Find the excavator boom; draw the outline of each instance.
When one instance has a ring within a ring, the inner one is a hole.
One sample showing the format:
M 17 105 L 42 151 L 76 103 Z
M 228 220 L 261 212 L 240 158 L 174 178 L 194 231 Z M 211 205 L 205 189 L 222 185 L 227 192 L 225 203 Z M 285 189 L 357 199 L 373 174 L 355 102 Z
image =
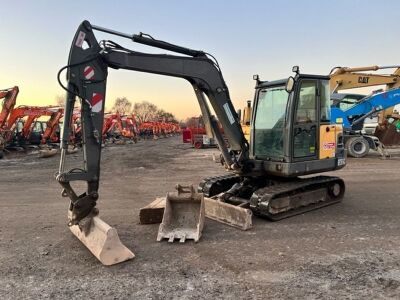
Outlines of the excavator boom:
M 99 29 L 91 25 L 88 21 L 84 21 L 77 30 L 70 52 L 67 77 L 68 82 L 65 112 L 65 124 L 62 135 L 61 146 L 62 151 L 66 151 L 69 140 L 70 130 L 69 126 L 74 106 L 76 95 L 82 100 L 82 123 L 86 125 L 83 131 L 83 138 L 85 142 L 87 151 L 91 153 L 88 157 L 84 172 L 65 172 L 63 159 L 61 160 L 58 180 L 63 186 L 73 203 L 80 199 L 72 190 L 68 182 L 76 180 L 84 180 L 88 182 L 88 191 L 86 196 L 91 204 L 84 209 L 83 217 L 93 208 L 98 197 L 99 165 L 101 146 L 101 134 L 103 126 L 103 121 L 107 72 L 107 68 L 125 69 L 184 78 L 192 84 L 201 107 L 207 108 L 208 123 L 216 123 L 209 111 L 204 95 L 208 97 L 220 122 L 223 124 L 225 135 L 229 141 L 231 151 L 236 154 L 233 158 L 227 149 L 217 126 L 212 134 L 221 136 L 219 144 L 229 168 L 239 168 L 239 161 L 235 161 L 237 157 L 243 160 L 247 154 L 247 145 L 237 116 L 229 96 L 229 92 L 217 64 L 199 51 L 183 51 L 187 53 L 196 53 L 197 57 L 191 57 L 168 55 L 148 54 L 128 50 L 110 42 L 103 43 L 101 48 L 97 41 L 91 29 Z M 165 43 L 143 37 L 136 37 L 142 43 L 165 46 Z M 83 42 L 91 46 L 87 49 L 82 48 Z M 183 52 L 182 47 L 177 47 L 177 51 Z M 169 50 L 173 51 L 173 46 L 169 44 Z M 82 218 L 77 213 L 76 219 Z M 101 27 L 100 31 L 107 31 Z M 107 32 L 113 34 L 113 30 Z
M 343 112 L 341 109 L 336 108 L 332 108 L 332 119 L 344 124 L 344 128 L 351 130 L 351 127 L 356 124 L 375 113 L 396 105 L 400 103 L 400 88 L 396 88 L 387 91 L 371 95 L 363 99 L 358 103 Z M 350 121 L 350 117 L 354 116 L 360 116 L 357 118 Z
M 48 122 L 45 130 L 42 136 L 42 138 L 41 143 L 44 144 L 50 139 L 50 140 L 55 137 L 54 136 L 55 134 L 60 121 L 63 116 L 64 110 L 65 109 L 61 108 L 56 111 L 52 113 Z
M 2 109 L 0 112 L 0 129 L 4 127 L 6 123 L 7 119 L 9 115 L 13 109 L 16 103 L 16 100 L 19 92 L 19 88 L 16 86 L 14 87 L 9 89 L 1 90 L 0 93 L 0 99 L 4 98 L 3 102 Z
M 101 143 L 103 130 L 104 110 L 108 67 L 185 78 L 193 87 L 203 114 L 209 127 L 216 138 L 224 158 L 227 168 L 241 170 L 242 164 L 248 157 L 248 147 L 243 134 L 238 117 L 231 102 L 228 89 L 225 83 L 217 62 L 209 58 L 204 52 L 189 49 L 164 42 L 142 35 L 132 35 L 124 34 L 100 27 L 91 25 L 88 21 L 84 21 L 79 27 L 72 42 L 68 65 L 62 69 L 67 69 L 67 86 L 63 86 L 67 93 L 65 109 L 65 118 L 61 141 L 61 160 L 57 180 L 63 186 L 63 195 L 70 197 L 70 218 L 69 226 L 74 229 L 86 218 L 98 218 L 94 214 L 98 193 L 100 173 L 100 165 Z M 77 96 L 81 101 L 81 109 L 82 135 L 85 159 L 84 167 L 81 171 L 75 170 L 71 172 L 65 170 L 65 157 L 70 137 L 73 112 Z M 180 53 L 189 56 L 163 55 L 142 53 L 126 49 L 110 41 L 98 43 L 92 30 L 97 30 L 131 39 L 136 42 Z M 209 107 L 206 101 L 207 96 L 219 120 L 223 125 L 226 137 L 229 141 L 230 149 L 227 148 L 222 135 L 219 131 L 215 117 L 211 115 Z M 72 181 L 87 181 L 87 192 L 79 196 L 71 186 Z M 87 243 L 88 247 L 95 255 L 97 246 Z
M 358 67 L 354 68 L 342 67 L 335 68 L 331 71 L 330 78 L 330 88 L 332 93 L 340 90 L 344 90 L 356 88 L 368 87 L 381 85 L 385 85 L 389 88 L 400 87 L 400 66 L 396 65 L 392 66 L 380 66 Z M 388 69 L 392 69 L 395 68 L 397 69 L 391 74 L 362 73 L 359 72 L 374 71 Z
M 10 114 L 15 106 L 17 97 L 20 89 L 16 86 L 12 88 L 3 90 L 0 90 L 0 99 L 4 98 L 1 111 L 0 112 L 0 158 L 4 157 L 3 156 L 3 150 L 5 149 L 7 140 L 11 137 L 11 131 L 7 127 L 7 121 Z

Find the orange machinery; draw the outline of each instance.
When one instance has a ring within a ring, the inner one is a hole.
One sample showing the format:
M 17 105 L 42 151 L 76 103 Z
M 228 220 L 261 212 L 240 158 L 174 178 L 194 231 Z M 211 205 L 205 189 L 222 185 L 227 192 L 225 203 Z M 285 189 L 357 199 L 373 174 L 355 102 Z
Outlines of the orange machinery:
M 162 130 L 163 130 L 162 126 L 160 122 L 152 121 L 146 121 L 148 122 L 144 122 L 139 125 L 139 131 L 142 136 L 148 137 L 153 136 L 154 140 L 155 139 L 159 138 L 162 134 Z
M 126 137 L 127 138 L 132 139 L 136 142 L 137 141 L 138 129 L 138 128 L 135 116 L 133 115 L 129 116 L 122 116 L 121 119 L 121 130 L 122 136 Z
M 71 125 L 70 127 L 72 132 L 71 133 L 70 141 L 73 145 L 77 145 L 81 143 L 81 115 L 79 111 L 78 110 L 74 110 L 73 113 L 71 120 Z
M 19 92 L 19 88 L 16 86 L 8 89 L 0 90 L 0 99 L 4 99 L 3 101 L 2 108 L 0 112 L 0 158 L 3 157 L 3 151 L 6 145 L 6 141 L 8 140 L 11 133 L 6 127 L 8 117 L 13 109 L 16 103 L 17 96 Z
M 38 120 L 37 119 L 43 116 L 49 116 L 54 119 L 57 119 L 59 114 L 63 114 L 63 109 L 59 107 L 49 106 L 44 107 L 32 106 L 19 106 L 11 111 L 5 129 L 12 132 L 15 132 L 18 136 L 19 141 L 28 142 L 32 133 L 34 123 Z M 54 135 L 55 129 L 57 124 L 51 124 L 51 128 L 48 130 L 43 129 L 42 135 L 45 131 L 47 136 L 46 141 Z M 23 122 L 23 126 L 20 132 L 16 122 L 24 118 L 27 118 Z M 11 142 L 14 137 L 10 135 L 7 140 L 7 142 Z M 42 141 L 42 137 L 40 140 Z
M 59 142 L 59 138 L 56 134 L 56 132 L 59 127 L 59 125 L 60 121 L 64 114 L 64 110 L 63 108 L 59 108 L 51 114 L 49 121 L 46 124 L 46 128 L 42 136 L 41 143 L 44 144 L 48 142 L 49 141 L 54 143 L 55 142 Z
M 19 92 L 19 88 L 16 86 L 12 88 L 1 90 L 0 91 L 0 99 L 4 99 L 2 107 L 2 109 L 0 112 L 0 129 L 2 129 L 6 124 L 7 119 L 14 107 L 16 103 L 17 96 Z
M 139 125 L 138 129 L 141 135 L 148 136 L 153 135 L 154 138 L 157 138 L 161 136 L 166 136 L 170 134 L 180 133 L 180 128 L 178 124 L 170 122 L 166 122 L 148 121 L 149 122 L 144 122 Z
M 113 114 L 109 114 L 105 115 L 103 125 L 102 132 L 103 140 L 109 135 L 113 135 L 117 133 L 125 138 L 134 140 L 136 143 L 137 132 L 137 128 L 136 121 L 133 115 L 131 116 L 122 116 L 117 113 Z

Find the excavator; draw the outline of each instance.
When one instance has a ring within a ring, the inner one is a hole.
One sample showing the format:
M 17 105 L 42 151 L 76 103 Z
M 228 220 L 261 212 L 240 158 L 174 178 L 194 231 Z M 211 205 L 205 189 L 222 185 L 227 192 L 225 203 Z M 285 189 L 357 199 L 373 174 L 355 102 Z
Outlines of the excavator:
M 16 100 L 20 89 L 16 86 L 8 89 L 0 90 L 0 99 L 4 99 L 3 101 L 2 108 L 0 112 L 0 160 L 4 154 L 4 150 L 6 146 L 6 141 L 8 140 L 11 133 L 6 127 L 8 118 L 16 103 Z
M 146 139 L 150 138 L 152 136 L 155 140 L 161 137 L 163 129 L 161 123 L 159 122 L 152 121 L 148 121 L 146 122 L 142 122 L 138 127 L 139 132 L 142 137 Z
M 134 117 L 128 116 L 121 116 L 118 112 L 113 114 L 106 114 L 103 126 L 102 131 L 103 140 L 109 139 L 113 140 L 118 137 L 122 137 L 126 139 L 134 141 L 136 144 L 137 140 L 136 123 Z
M 128 139 L 133 140 L 136 144 L 138 137 L 138 128 L 136 120 L 133 114 L 132 116 L 127 115 L 121 117 L 121 125 L 122 131 L 121 129 L 122 136 Z
M 65 120 L 60 143 L 61 151 L 60 166 L 55 178 L 62 187 L 62 196 L 69 198 L 68 223 L 69 228 L 104 265 L 111 265 L 133 258 L 134 254 L 122 244 L 115 229 L 100 219 L 96 205 L 99 197 L 101 142 L 108 68 L 150 73 L 183 78 L 191 84 L 200 106 L 207 130 L 216 139 L 223 158 L 223 165 L 230 173 L 203 179 L 197 191 L 214 199 L 216 204 L 242 207 L 247 206 L 255 215 L 275 221 L 339 202 L 344 197 L 345 185 L 343 180 L 334 176 L 301 176 L 341 169 L 346 165 L 342 126 L 338 124 L 332 124 L 330 119 L 329 76 L 301 74 L 298 67 L 292 68 L 296 75 L 280 80 L 262 81 L 256 75 L 255 99 L 252 115 L 251 144 L 246 141 L 219 64 L 215 58 L 206 52 L 187 48 L 156 39 L 147 34 L 128 34 L 94 25 L 85 20 L 79 26 L 73 39 L 67 64 L 58 73 L 58 81 L 67 94 L 65 108 Z M 66 154 L 71 131 L 70 126 L 76 99 L 81 101 L 83 150 L 84 155 L 83 168 L 66 169 Z M 110 40 L 97 41 L 94 30 L 128 39 L 134 42 L 176 53 L 174 54 L 149 54 L 128 49 Z M 80 193 L 72 187 L 75 181 L 86 182 L 85 192 Z M 63 84 L 60 75 L 66 69 L 67 85 Z M 227 146 L 218 127 L 219 121 L 229 145 Z M 211 114 L 210 103 L 216 115 Z
M 11 111 L 10 115 L 8 119 L 6 129 L 12 132 L 14 132 L 14 136 L 10 136 L 6 142 L 10 142 L 13 140 L 18 144 L 29 144 L 31 139 L 31 135 L 33 130 L 34 125 L 39 117 L 48 116 L 52 118 L 57 118 L 56 116 L 62 115 L 63 109 L 59 107 L 49 106 L 40 107 L 38 106 L 19 106 Z M 46 133 L 45 139 L 47 140 L 47 134 L 53 135 L 53 129 L 58 124 L 54 123 L 55 124 L 51 124 L 51 128 L 46 132 L 46 128 L 42 128 L 38 134 L 37 142 L 38 144 L 42 143 L 42 135 Z M 20 131 L 18 130 L 17 121 L 23 118 L 27 118 L 24 122 Z
M 45 129 L 41 139 L 41 144 L 45 144 L 49 142 L 54 143 L 59 142 L 59 138 L 56 133 L 59 128 L 60 121 L 63 116 L 64 112 L 64 108 L 59 108 L 52 113 L 49 120 L 47 121 L 46 125 L 46 129 Z

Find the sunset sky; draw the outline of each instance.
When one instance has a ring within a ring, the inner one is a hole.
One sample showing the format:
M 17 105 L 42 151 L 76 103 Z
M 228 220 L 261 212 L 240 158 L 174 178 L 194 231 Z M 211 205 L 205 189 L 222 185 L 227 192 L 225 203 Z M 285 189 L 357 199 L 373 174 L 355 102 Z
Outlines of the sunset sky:
M 166 1 L 39 1 L 0 0 L 2 15 L 0 19 L 1 58 L 0 89 L 18 85 L 20 89 L 18 104 L 41 105 L 55 104 L 56 95 L 65 95 L 56 80 L 57 71 L 67 63 L 69 48 L 77 27 L 85 19 L 97 25 L 132 34 L 142 31 L 162 40 L 195 49 L 204 50 L 214 55 L 219 62 L 236 108 L 243 107 L 246 100 L 252 99 L 254 88 L 253 74 L 259 74 L 262 80 L 272 80 L 290 76 L 292 65 L 299 65 L 302 73 L 328 74 L 334 66 L 400 65 L 399 49 L 400 43 L 397 31 L 400 13 L 400 1 L 353 1 L 349 0 L 327 1 L 232 1 L 213 0 L 193 1 L 170 0 Z M 191 87 L 185 80 L 135 72 L 110 70 L 108 79 L 106 107 L 110 108 L 116 97 L 125 96 L 132 102 L 147 100 L 174 114 L 180 119 L 200 113 Z M 153 49 L 113 36 L 96 33 L 97 39 L 108 38 L 133 50 L 154 52 Z

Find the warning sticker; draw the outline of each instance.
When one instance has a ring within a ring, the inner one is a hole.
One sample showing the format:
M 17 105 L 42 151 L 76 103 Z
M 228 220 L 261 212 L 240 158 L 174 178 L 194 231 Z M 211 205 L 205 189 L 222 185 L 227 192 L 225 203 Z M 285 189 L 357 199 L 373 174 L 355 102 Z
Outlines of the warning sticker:
M 80 31 L 76 40 L 75 45 L 76 46 L 81 48 L 86 36 L 85 32 L 81 31 Z
M 103 100 L 104 98 L 102 94 L 98 93 L 93 93 L 91 101 L 90 100 L 92 107 L 92 112 L 99 113 L 102 109 L 103 104 Z
M 323 144 L 323 149 L 326 150 L 330 150 L 335 149 L 335 142 L 326 142 L 324 143 Z
M 231 111 L 229 107 L 229 104 L 227 103 L 226 102 L 223 106 L 223 107 L 230 122 L 230 124 L 233 124 L 235 121 Z
M 86 66 L 84 69 L 84 77 L 88 80 L 93 78 L 95 73 L 94 74 L 94 70 L 93 67 L 89 66 Z

